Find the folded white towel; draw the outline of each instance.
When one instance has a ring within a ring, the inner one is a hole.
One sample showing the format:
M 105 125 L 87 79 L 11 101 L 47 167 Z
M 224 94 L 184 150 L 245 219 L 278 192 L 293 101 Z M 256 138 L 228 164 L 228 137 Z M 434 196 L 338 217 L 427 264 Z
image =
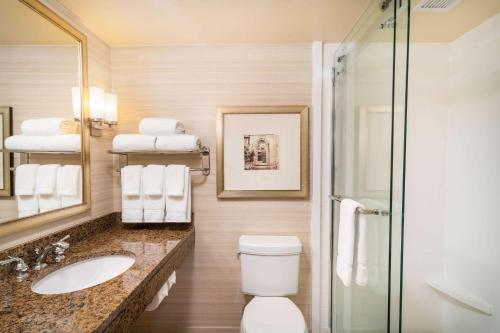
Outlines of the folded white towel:
M 163 195 L 164 191 L 164 182 L 165 166 L 161 165 L 148 165 L 143 169 L 142 173 L 143 193 L 146 195 Z
M 36 178 L 37 170 L 39 166 L 38 164 L 24 164 L 17 167 L 15 171 L 15 191 L 16 195 L 21 195 L 25 196 L 30 195 L 35 195 Z
M 21 133 L 25 135 L 41 136 L 52 135 L 69 134 L 73 134 L 77 132 L 78 128 L 78 123 L 71 119 L 57 118 L 40 118 L 38 119 L 30 119 L 26 120 L 21 123 Z
M 183 133 L 185 132 L 184 127 L 182 123 L 174 119 L 164 118 L 145 118 L 140 121 L 139 128 L 139 133 L 146 135 L 159 136 L 166 136 L 170 135 Z
M 55 193 L 53 194 L 42 194 L 38 195 L 39 207 L 39 209 L 41 213 L 58 209 L 62 207 L 61 198 Z
M 81 138 L 79 134 L 67 134 L 63 135 L 40 136 L 18 135 L 8 137 L 5 141 L 5 146 L 8 150 L 27 151 L 50 151 L 77 152 L 81 151 Z
M 39 205 L 38 196 L 36 195 L 17 195 L 16 198 L 18 210 L 18 217 L 20 218 L 37 214 L 39 213 Z
M 366 223 L 364 214 L 357 214 L 356 209 L 365 207 L 361 204 L 351 199 L 343 199 L 340 204 L 340 217 L 338 237 L 338 248 L 336 270 L 337 274 L 345 286 L 350 286 L 353 272 L 355 268 L 356 279 L 356 283 L 361 286 L 365 286 L 367 282 L 366 249 Z M 358 233 L 357 252 L 355 250 L 356 238 L 356 233 Z M 358 257 L 354 258 L 356 252 Z M 356 229 L 356 219 L 358 224 Z
M 61 199 L 61 207 L 67 207 L 77 205 L 82 203 L 82 188 L 81 165 L 67 165 L 59 168 L 57 174 L 57 193 Z
M 38 137 L 39 140 L 41 140 L 42 150 L 45 151 L 68 152 L 81 152 L 81 136 L 78 134 L 65 134 L 63 135 L 54 135 L 42 137 L 42 136 Z
M 167 196 L 178 196 L 182 197 L 184 195 L 185 185 L 185 176 L 187 167 L 184 165 L 179 165 L 171 164 L 166 167 L 165 176 L 165 180 L 166 192 Z
M 147 135 L 137 134 L 119 134 L 114 137 L 112 145 L 114 151 L 132 151 L 130 152 L 139 151 L 152 151 L 155 149 L 155 145 L 156 137 Z
M 144 222 L 152 222 L 150 223 L 159 222 L 163 222 L 165 217 L 165 211 L 164 209 L 158 210 L 146 210 L 145 208 L 144 213 Z
M 47 195 L 56 194 L 57 173 L 60 166 L 59 164 L 48 164 L 44 165 L 40 165 L 37 170 L 36 183 L 35 190 L 36 194 L 42 195 Z
M 198 137 L 194 135 L 182 134 L 176 134 L 178 135 L 162 136 L 158 136 L 156 142 L 155 147 L 157 151 L 192 151 L 198 149 L 200 145 L 200 141 Z
M 191 182 L 189 168 L 185 167 L 185 172 L 184 181 L 185 179 L 184 188 L 185 188 L 183 196 L 174 196 L 166 195 L 166 215 L 165 222 L 191 222 Z M 168 190 L 168 184 L 167 187 Z
M 17 135 L 7 137 L 4 142 L 6 149 L 10 150 L 25 151 L 43 151 L 42 141 L 39 136 Z
M 122 168 L 121 173 L 121 183 L 122 195 L 135 195 L 137 196 L 142 194 L 142 173 L 143 167 L 140 165 L 130 165 Z
M 153 299 L 150 304 L 146 307 L 146 311 L 153 311 L 157 309 L 165 297 L 169 295 L 169 290 L 173 287 L 176 282 L 176 272 L 174 271 L 169 277 L 167 280 L 158 292 L 153 298 Z

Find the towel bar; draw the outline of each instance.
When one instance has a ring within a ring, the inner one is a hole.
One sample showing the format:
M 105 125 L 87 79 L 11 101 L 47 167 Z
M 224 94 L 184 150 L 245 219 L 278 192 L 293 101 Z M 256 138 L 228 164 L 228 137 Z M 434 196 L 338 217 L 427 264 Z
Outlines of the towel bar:
M 357 212 L 366 215 L 372 215 L 389 216 L 390 214 L 389 212 L 385 210 L 373 209 L 367 209 L 357 208 Z M 339 195 L 330 195 L 330 199 L 338 202 L 342 202 L 341 201 L 346 198 Z

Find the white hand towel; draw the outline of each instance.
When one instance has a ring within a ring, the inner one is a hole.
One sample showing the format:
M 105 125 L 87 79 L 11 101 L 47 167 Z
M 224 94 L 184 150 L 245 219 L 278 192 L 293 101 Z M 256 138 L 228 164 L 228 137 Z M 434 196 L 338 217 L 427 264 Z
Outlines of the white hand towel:
M 143 167 L 140 165 L 130 165 L 122 168 L 121 173 L 121 181 L 122 195 L 131 195 L 138 196 L 142 194 L 142 173 Z
M 68 152 L 81 152 L 81 136 L 78 134 L 65 134 L 63 135 L 39 136 L 38 139 L 41 143 L 43 151 Z
M 125 223 L 141 223 L 143 220 L 143 210 L 141 209 L 123 209 L 122 207 L 122 222 Z
M 39 136 L 17 135 L 7 137 L 4 142 L 6 150 L 23 151 L 43 151 L 42 142 Z
M 184 133 L 185 131 L 184 127 L 182 123 L 174 119 L 164 118 L 145 118 L 140 121 L 139 128 L 139 133 L 146 135 L 159 136 L 166 136 L 176 134 Z
M 185 185 L 185 176 L 187 167 L 184 165 L 177 165 L 171 164 L 166 167 L 165 177 L 166 181 L 165 180 L 166 192 L 167 196 L 178 196 L 182 197 L 184 195 Z
M 359 285 L 366 285 L 366 223 L 364 214 L 356 214 L 357 208 L 365 208 L 359 203 L 350 199 L 343 199 L 340 204 L 340 216 L 338 242 L 338 248 L 336 270 L 337 274 L 345 286 L 350 286 L 354 269 L 356 274 L 356 283 Z M 358 230 L 358 241 L 357 256 L 355 259 L 356 230 Z M 358 223 L 358 228 L 356 228 L 356 219 Z
M 183 196 L 174 196 L 166 195 L 166 222 L 191 222 L 191 207 L 190 203 L 191 197 L 191 184 L 190 177 L 189 168 L 185 167 L 185 172 L 184 181 L 185 179 L 184 188 L 185 188 Z M 168 190 L 168 183 L 167 188 Z
M 60 166 L 59 164 L 49 164 L 45 165 L 40 165 L 37 170 L 36 183 L 35 190 L 36 194 L 43 195 L 49 195 L 56 194 L 57 173 Z
M 155 145 L 156 137 L 147 135 L 137 134 L 119 134 L 114 137 L 112 144 L 114 151 L 128 151 L 132 152 L 137 151 L 155 151 Z
M 164 180 L 165 166 L 161 165 L 149 165 L 144 168 L 142 172 L 143 192 L 146 195 L 163 195 L 164 191 Z
M 38 195 L 39 207 L 39 209 L 41 213 L 58 209 L 62 207 L 61 198 L 55 193 L 53 194 L 42 194 Z
M 162 136 L 158 136 L 155 145 L 156 151 L 168 151 L 166 152 L 175 151 L 192 151 L 198 149 L 200 145 L 200 141 L 198 137 L 194 135 L 182 134 L 176 134 L 178 135 Z
M 66 165 L 58 169 L 57 178 L 57 193 L 61 199 L 61 207 L 67 207 L 77 205 L 82 203 L 82 188 L 81 165 Z
M 170 290 L 176 282 L 176 275 L 175 270 L 169 277 L 167 280 L 158 292 L 153 298 L 153 299 L 149 305 L 147 306 L 146 311 L 153 311 L 157 309 L 165 297 L 168 296 Z
M 36 195 L 17 195 L 16 198 L 18 210 L 18 217 L 20 218 L 22 217 L 34 215 L 39 213 L 39 205 L 38 196 Z
M 144 222 L 152 223 L 163 222 L 165 217 L 165 211 L 164 209 L 160 210 L 146 210 L 145 208 L 144 213 Z
M 21 123 L 21 133 L 25 135 L 43 136 L 52 135 L 69 134 L 73 134 L 77 132 L 78 128 L 78 123 L 73 120 L 69 119 L 59 118 L 41 118 L 37 119 L 30 119 L 26 120 Z
M 37 170 L 39 166 L 38 164 L 24 164 L 17 167 L 15 171 L 15 191 L 16 195 L 20 195 L 27 196 L 35 194 L 36 178 Z

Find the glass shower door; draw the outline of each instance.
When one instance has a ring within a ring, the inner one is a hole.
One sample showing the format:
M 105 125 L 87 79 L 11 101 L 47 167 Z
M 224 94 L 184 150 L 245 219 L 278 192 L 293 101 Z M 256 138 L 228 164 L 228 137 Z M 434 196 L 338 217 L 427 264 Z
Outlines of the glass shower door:
M 406 6 L 400 1 L 391 2 L 387 9 L 381 9 L 378 2 L 373 1 L 336 53 L 334 73 L 334 120 L 333 183 L 332 219 L 333 224 L 332 317 L 332 332 L 386 332 L 398 330 L 399 298 L 393 294 L 399 294 L 398 283 L 392 283 L 399 280 L 400 236 L 401 231 L 404 142 L 406 52 L 401 51 L 408 45 L 395 43 L 399 35 L 406 35 Z M 358 285 L 354 277 L 347 286 L 336 274 L 340 202 L 344 198 L 351 198 L 362 204 L 367 210 L 364 215 L 366 221 L 367 285 Z M 390 315 L 395 310 L 394 319 Z

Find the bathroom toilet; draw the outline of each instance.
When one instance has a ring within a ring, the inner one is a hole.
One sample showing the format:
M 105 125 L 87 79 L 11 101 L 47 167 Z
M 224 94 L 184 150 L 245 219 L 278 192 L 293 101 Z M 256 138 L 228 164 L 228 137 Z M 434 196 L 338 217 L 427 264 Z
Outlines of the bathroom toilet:
M 308 332 L 304 317 L 296 305 L 285 296 L 297 294 L 299 278 L 299 259 L 302 248 L 300 240 L 294 236 L 248 236 L 244 235 L 239 238 L 239 250 L 241 270 L 241 291 L 246 294 L 255 296 L 245 307 L 241 323 L 241 333 L 304 333 Z

